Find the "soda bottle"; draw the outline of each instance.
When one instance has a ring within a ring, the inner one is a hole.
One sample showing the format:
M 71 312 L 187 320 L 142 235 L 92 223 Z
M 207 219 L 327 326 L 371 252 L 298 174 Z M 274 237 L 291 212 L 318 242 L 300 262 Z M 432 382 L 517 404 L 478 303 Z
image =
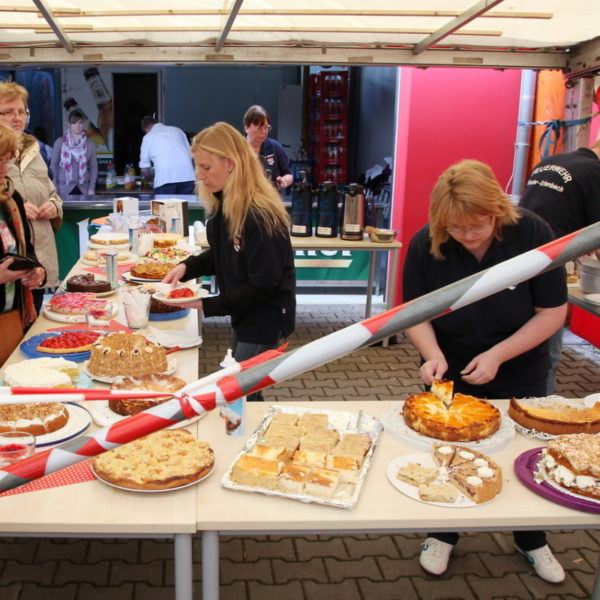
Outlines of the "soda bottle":
M 245 430 L 245 423 L 246 397 L 244 396 L 232 404 L 229 404 L 220 408 L 220 415 L 226 420 L 226 433 L 231 436 L 240 436 L 244 434 Z M 231 349 L 228 349 L 226 355 L 220 365 L 221 369 L 236 365 L 237 361 L 233 358 Z

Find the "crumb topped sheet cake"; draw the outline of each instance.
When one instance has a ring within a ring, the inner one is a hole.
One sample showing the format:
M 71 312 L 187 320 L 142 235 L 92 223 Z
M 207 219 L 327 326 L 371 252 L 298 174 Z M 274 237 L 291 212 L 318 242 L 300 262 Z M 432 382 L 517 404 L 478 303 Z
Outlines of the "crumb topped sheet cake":
M 104 480 L 120 487 L 142 490 L 158 490 L 175 488 L 198 481 L 212 470 L 214 463 L 214 452 L 208 443 L 196 440 L 187 430 L 175 429 L 158 431 L 103 453 L 93 458 L 92 462 L 95 473 Z

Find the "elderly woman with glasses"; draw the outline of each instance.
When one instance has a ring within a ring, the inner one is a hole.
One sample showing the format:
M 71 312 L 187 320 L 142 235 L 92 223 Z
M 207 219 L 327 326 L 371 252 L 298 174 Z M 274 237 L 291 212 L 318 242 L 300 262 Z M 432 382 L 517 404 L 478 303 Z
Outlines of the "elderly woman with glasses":
M 0 123 L 0 328 L 2 332 L 0 339 L 0 364 L 5 361 L 23 336 L 23 329 L 35 320 L 36 314 L 31 290 L 42 285 L 45 279 L 45 269 L 38 265 L 31 241 L 30 231 L 22 198 L 15 189 L 8 175 L 18 149 L 18 136 L 12 129 Z M 33 262 L 25 268 L 15 268 L 17 258 L 12 255 L 30 258 Z
M 565 323 L 567 294 L 564 269 L 557 268 L 429 322 L 422 323 L 407 330 L 408 337 L 422 357 L 421 376 L 426 386 L 443 377 L 454 381 L 454 391 L 491 399 L 536 396 L 545 396 L 547 374 L 550 364 L 547 339 Z M 447 169 L 440 177 L 432 193 L 429 211 L 430 223 L 417 232 L 410 242 L 403 272 L 403 292 L 405 302 L 469 276 L 551 241 L 554 236 L 548 224 L 532 213 L 514 206 L 503 191 L 489 166 L 475 160 L 465 160 Z M 540 531 L 522 531 L 514 533 L 517 549 L 529 559 L 538 575 L 547 581 L 558 583 L 564 580 L 564 571 L 547 546 L 545 533 Z M 423 546 L 419 562 L 425 570 L 435 575 L 445 573 L 454 544 L 458 541 L 458 533 L 430 533 Z
M 293 176 L 290 170 L 288 157 L 282 145 L 273 138 L 268 137 L 271 127 L 270 117 L 266 109 L 258 105 L 252 105 L 246 112 L 243 118 L 243 122 L 248 142 L 259 157 L 268 178 L 275 184 L 278 189 L 286 188 L 293 183 Z
M 24 87 L 14 82 L 0 82 L 0 121 L 15 131 L 19 137 L 19 146 L 15 161 L 10 170 L 9 174 L 15 188 L 24 200 L 26 214 L 31 226 L 35 249 L 39 260 L 46 270 L 48 287 L 58 287 L 58 260 L 54 232 L 60 227 L 62 220 L 62 200 L 57 194 L 55 186 L 48 176 L 47 166 L 40 152 L 39 142 L 25 131 L 29 118 L 29 112 L 27 108 L 28 92 Z M 38 314 L 42 306 L 44 289 L 36 289 L 33 293 Z

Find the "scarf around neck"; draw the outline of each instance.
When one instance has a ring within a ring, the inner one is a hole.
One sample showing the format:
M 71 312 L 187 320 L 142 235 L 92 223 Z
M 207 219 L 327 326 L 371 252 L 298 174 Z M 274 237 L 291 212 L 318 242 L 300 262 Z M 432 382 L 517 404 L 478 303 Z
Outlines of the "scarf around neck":
M 6 212 L 7 221 L 13 226 L 18 252 L 21 256 L 27 256 L 27 247 L 25 233 L 25 227 L 17 203 L 13 198 L 14 186 L 11 179 L 6 176 L 0 184 L 0 203 L 7 209 Z M 19 286 L 22 296 L 22 300 L 19 304 L 23 324 L 27 326 L 37 318 L 32 291 L 21 286 Z
M 87 169 L 86 158 L 86 137 L 83 133 L 77 142 L 76 142 L 69 128 L 65 134 L 61 148 L 59 165 L 65 174 L 67 184 L 74 180 L 73 171 L 73 159 L 78 167 L 78 184 L 84 184 Z

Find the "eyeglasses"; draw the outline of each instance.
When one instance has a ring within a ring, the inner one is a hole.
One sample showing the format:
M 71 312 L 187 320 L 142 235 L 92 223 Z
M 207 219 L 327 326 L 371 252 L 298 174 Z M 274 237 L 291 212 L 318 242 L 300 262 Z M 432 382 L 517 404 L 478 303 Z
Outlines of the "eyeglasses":
M 30 112 L 29 109 L 23 110 L 25 109 L 14 110 L 16 109 L 12 109 L 10 110 L 4 111 L 0 111 L 0 116 L 4 117 L 13 118 L 17 116 L 23 118 L 29 116 Z
M 256 124 L 255 125 L 256 129 L 265 129 L 268 131 L 270 131 L 272 127 L 271 126 L 271 125 L 266 122 L 260 125 Z
M 4 167 L 8 166 L 9 167 L 13 165 L 15 160 L 14 158 L 10 158 L 8 159 L 0 159 L 0 167 Z
M 475 234 L 480 234 L 485 232 L 490 229 L 493 225 L 492 223 L 488 223 L 488 224 L 465 228 L 456 227 L 446 228 L 446 232 L 451 235 L 455 236 L 466 235 L 470 233 Z

